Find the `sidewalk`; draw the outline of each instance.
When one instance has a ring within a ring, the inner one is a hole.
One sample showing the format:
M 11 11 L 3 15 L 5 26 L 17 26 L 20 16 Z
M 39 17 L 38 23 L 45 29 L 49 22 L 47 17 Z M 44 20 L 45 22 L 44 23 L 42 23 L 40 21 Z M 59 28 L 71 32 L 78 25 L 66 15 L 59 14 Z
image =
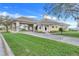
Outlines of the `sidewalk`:
M 7 43 L 1 33 L 0 34 L 0 56 L 14 56 L 14 55 Z
M 40 37 L 49 39 L 62 42 L 74 45 L 79 46 L 79 38 L 71 37 L 58 35 L 54 35 L 49 33 L 42 33 L 30 32 L 22 32 L 20 33 L 27 34 Z
M 5 56 L 4 50 L 3 43 L 1 39 L 1 35 L 0 38 L 0 56 Z

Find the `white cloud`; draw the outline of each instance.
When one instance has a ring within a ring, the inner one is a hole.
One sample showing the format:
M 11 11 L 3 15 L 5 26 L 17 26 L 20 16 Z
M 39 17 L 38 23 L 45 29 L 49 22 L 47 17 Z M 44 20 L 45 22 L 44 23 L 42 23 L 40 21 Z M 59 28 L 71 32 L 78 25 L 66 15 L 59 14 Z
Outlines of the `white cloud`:
M 29 16 L 31 15 L 25 16 L 18 13 L 12 14 L 5 11 L 4 12 L 0 12 L 0 15 L 7 16 L 8 15 L 14 18 L 17 18 L 22 16 L 32 18 L 38 18 L 35 16 Z
M 6 9 L 10 7 L 7 6 L 2 7 Z
M 6 12 L 0 12 L 0 15 L 7 16 L 9 14 Z
M 47 19 L 51 19 L 51 17 L 47 15 L 42 16 Z
M 44 15 L 44 19 L 45 18 L 53 20 L 57 20 L 58 19 L 54 16 Z
M 33 18 L 37 18 L 37 16 L 27 16 L 25 17 Z
M 53 16 L 52 18 L 53 20 L 57 20 L 57 18 Z
M 17 12 L 16 14 L 12 14 L 12 17 L 17 18 L 23 16 L 23 15 L 18 14 Z
M 65 22 L 65 23 L 70 24 L 69 28 L 76 28 L 77 26 L 77 22 L 75 21 L 70 21 L 72 22 L 66 21 Z
M 21 16 L 23 15 L 17 14 L 19 13 L 13 14 L 9 13 L 4 11 L 5 12 L 0 12 L 0 15 L 7 16 L 8 15 L 14 18 L 16 18 Z

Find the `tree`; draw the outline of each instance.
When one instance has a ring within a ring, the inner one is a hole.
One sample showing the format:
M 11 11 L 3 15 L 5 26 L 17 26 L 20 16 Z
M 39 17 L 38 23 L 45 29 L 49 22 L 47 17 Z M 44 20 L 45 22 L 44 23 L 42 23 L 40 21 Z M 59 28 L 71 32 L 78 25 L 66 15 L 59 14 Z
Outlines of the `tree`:
M 62 36 L 63 29 L 64 28 L 59 28 L 59 30 L 61 33 Z
M 0 15 L 0 24 L 2 24 L 2 21 L 3 17 L 4 16 Z
M 77 3 L 48 3 L 50 4 L 45 4 L 44 9 L 45 13 L 51 15 L 55 16 L 60 19 L 63 18 L 65 19 L 71 17 L 75 19 L 78 17 L 79 17 L 79 4 Z
M 6 32 L 9 32 L 9 26 L 10 26 L 12 22 L 12 18 L 9 16 L 0 16 L 0 22 L 1 20 L 0 24 L 4 25 L 6 28 Z

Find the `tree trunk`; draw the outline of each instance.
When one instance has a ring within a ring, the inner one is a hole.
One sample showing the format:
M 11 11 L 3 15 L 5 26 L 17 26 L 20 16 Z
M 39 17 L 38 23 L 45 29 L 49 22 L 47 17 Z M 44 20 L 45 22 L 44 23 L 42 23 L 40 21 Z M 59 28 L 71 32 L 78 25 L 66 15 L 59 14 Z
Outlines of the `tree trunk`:
M 7 25 L 6 28 L 6 32 L 9 32 L 8 27 Z
M 61 34 L 62 36 L 62 32 L 61 30 Z

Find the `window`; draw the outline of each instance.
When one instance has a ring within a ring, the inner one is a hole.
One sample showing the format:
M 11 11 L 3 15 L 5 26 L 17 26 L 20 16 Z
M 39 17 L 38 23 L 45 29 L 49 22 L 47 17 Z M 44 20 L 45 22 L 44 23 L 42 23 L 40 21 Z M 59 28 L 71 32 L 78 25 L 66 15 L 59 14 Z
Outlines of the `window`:
M 41 26 L 38 28 L 41 29 Z
M 51 27 L 54 28 L 54 26 Z
M 38 25 L 34 28 L 37 30 L 38 29 Z
M 56 27 L 57 29 L 57 26 Z
M 47 29 L 47 27 L 45 27 L 45 32 Z

